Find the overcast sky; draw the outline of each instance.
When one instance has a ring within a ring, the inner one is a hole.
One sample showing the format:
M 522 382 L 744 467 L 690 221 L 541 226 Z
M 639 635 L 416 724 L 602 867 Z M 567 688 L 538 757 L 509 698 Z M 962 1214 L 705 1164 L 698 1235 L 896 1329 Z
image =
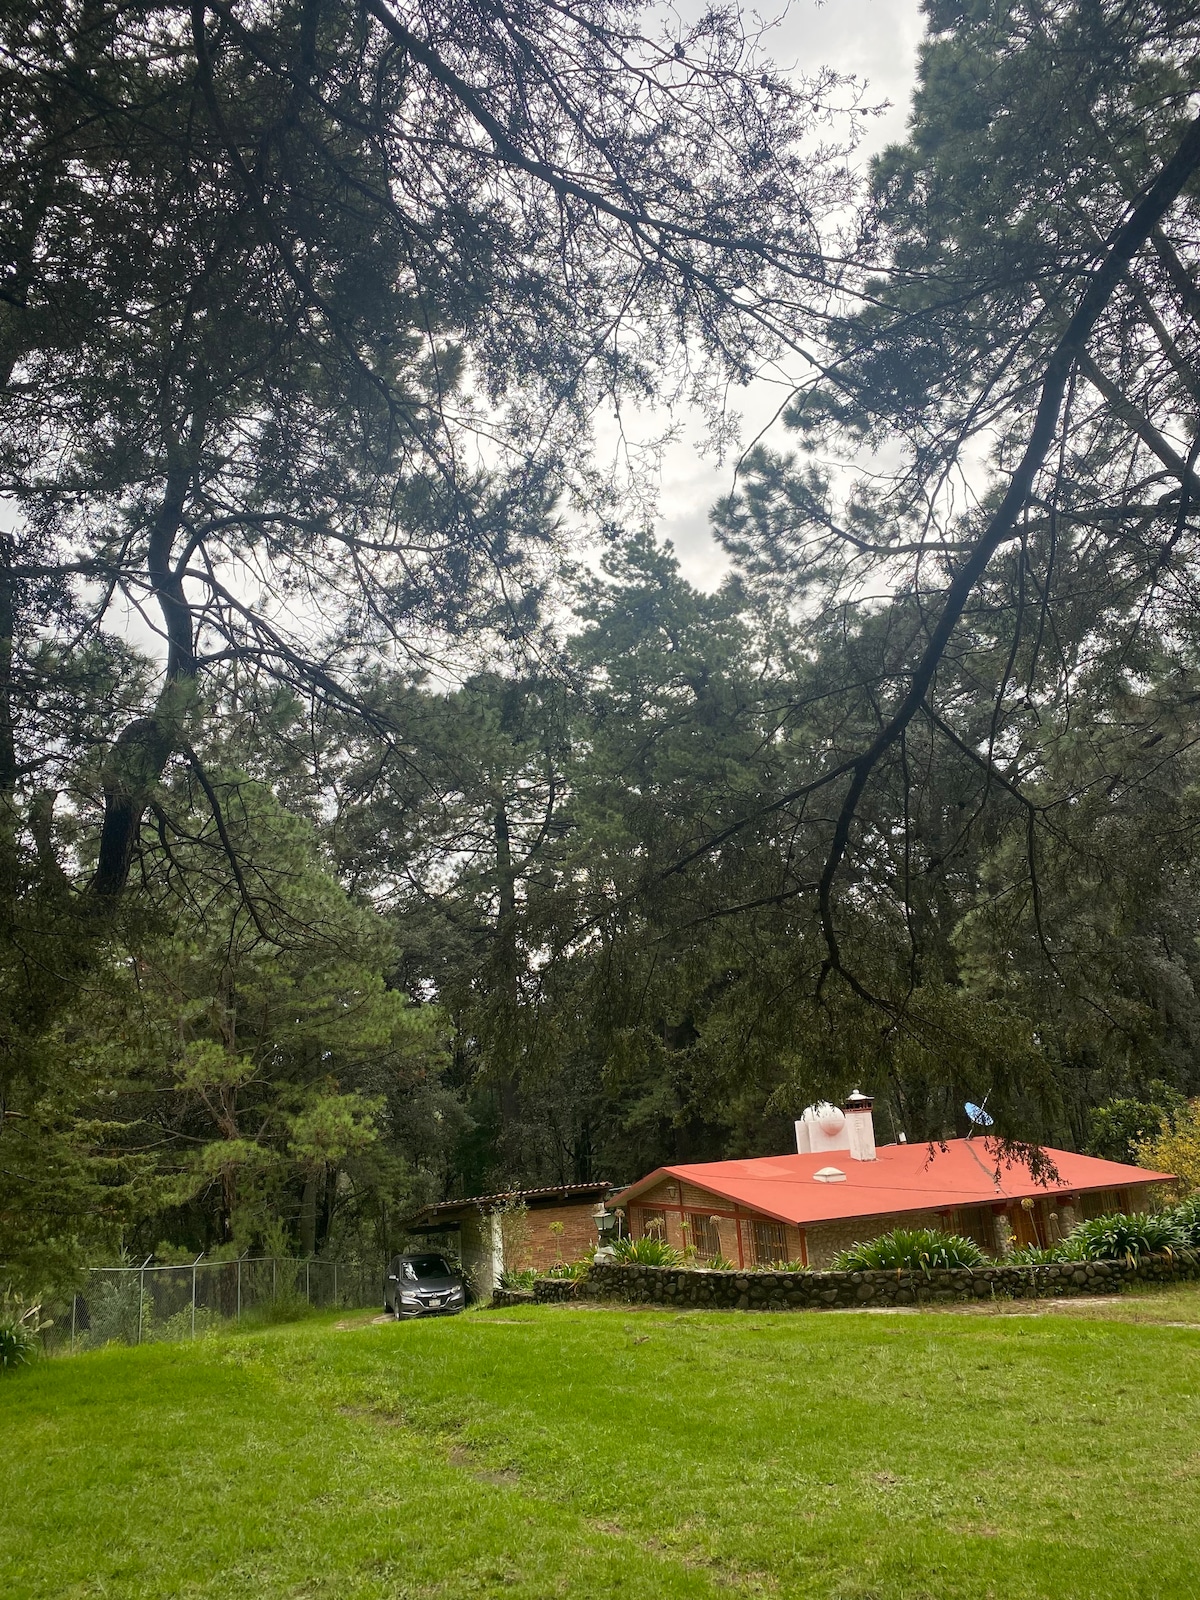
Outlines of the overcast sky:
M 872 153 L 903 138 L 923 25 L 917 0 L 792 0 L 784 18 L 769 36 L 769 52 L 779 65 L 805 72 L 827 65 L 866 81 L 868 103 L 890 102 L 890 111 L 871 123 L 859 156 L 865 162 Z M 708 509 L 731 487 L 733 462 L 718 466 L 697 449 L 698 428 L 689 428 L 689 438 L 671 446 L 664 463 L 658 532 L 674 544 L 685 576 L 704 589 L 717 585 L 724 570 L 724 561 L 708 530 Z M 740 406 L 746 419 L 743 435 L 757 431 L 779 407 L 780 390 L 766 385 L 746 392 Z M 775 14 L 769 1 L 761 7 L 764 16 Z
M 865 162 L 873 152 L 903 137 L 922 27 L 918 0 L 789 0 L 761 0 L 757 13 L 764 17 L 783 16 L 766 41 L 767 51 L 781 68 L 811 73 L 826 65 L 864 81 L 867 104 L 891 103 L 889 112 L 872 121 L 858 157 Z M 720 583 L 726 564 L 709 531 L 709 508 L 732 487 L 734 465 L 732 456 L 719 466 L 700 452 L 701 426 L 684 418 L 685 436 L 670 447 L 663 462 L 658 535 L 673 542 L 686 578 L 706 590 Z M 779 386 L 760 383 L 739 394 L 737 404 L 744 417 L 743 438 L 752 437 L 778 409 L 782 396 Z M 110 624 L 138 648 L 161 660 L 164 653 L 155 618 L 152 625 L 116 601 Z M 685 17 L 699 12 L 706 0 L 674 0 L 674 9 Z

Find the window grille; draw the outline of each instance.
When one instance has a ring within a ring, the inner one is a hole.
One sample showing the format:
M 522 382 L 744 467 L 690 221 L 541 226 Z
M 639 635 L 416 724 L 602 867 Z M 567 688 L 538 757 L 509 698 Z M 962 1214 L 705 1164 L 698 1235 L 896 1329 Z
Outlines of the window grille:
M 643 1210 L 641 1214 L 642 1219 L 641 1230 L 643 1237 L 655 1237 L 665 1240 L 666 1236 L 666 1217 L 664 1212 L 651 1210 Z
M 755 1266 L 764 1266 L 787 1260 L 785 1230 L 783 1224 L 770 1221 L 755 1221 L 752 1226 L 752 1240 Z
M 695 1213 L 688 1216 L 690 1235 L 690 1242 L 699 1257 L 703 1259 L 712 1259 L 721 1253 L 719 1232 L 716 1220 L 710 1216 Z
M 989 1208 L 981 1207 L 972 1207 L 959 1210 L 955 1219 L 956 1231 L 971 1239 L 985 1251 L 995 1252 L 993 1217 Z

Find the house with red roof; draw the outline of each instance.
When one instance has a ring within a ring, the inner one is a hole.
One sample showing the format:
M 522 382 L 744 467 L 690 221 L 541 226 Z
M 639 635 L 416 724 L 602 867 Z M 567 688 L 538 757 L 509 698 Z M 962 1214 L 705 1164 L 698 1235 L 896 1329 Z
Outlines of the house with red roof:
M 981 1134 L 940 1143 L 875 1145 L 871 1098 L 855 1093 L 841 1106 L 811 1106 L 797 1124 L 797 1154 L 662 1167 L 612 1197 L 607 1208 L 624 1214 L 626 1231 L 635 1239 L 652 1234 L 707 1261 L 720 1257 L 743 1269 L 791 1261 L 821 1270 L 844 1248 L 898 1228 L 931 1227 L 964 1234 L 997 1257 L 1011 1246 L 1050 1245 L 1084 1219 L 1109 1212 L 1148 1210 L 1153 1186 L 1174 1183 L 1173 1175 L 1055 1149 L 1043 1150 L 1049 1168 L 1036 1177 L 1027 1162 L 1005 1157 L 998 1142 Z

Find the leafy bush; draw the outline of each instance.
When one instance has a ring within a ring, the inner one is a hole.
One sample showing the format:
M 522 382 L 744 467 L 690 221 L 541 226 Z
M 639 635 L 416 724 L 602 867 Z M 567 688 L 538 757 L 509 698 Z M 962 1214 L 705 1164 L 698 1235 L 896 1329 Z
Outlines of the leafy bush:
M 985 1258 L 979 1246 L 970 1238 L 929 1229 L 906 1230 L 898 1229 L 869 1241 L 853 1245 L 835 1258 L 832 1269 L 840 1271 L 893 1270 L 902 1269 L 927 1271 L 937 1268 L 970 1268 L 982 1264 Z
M 1151 1255 L 1177 1256 L 1190 1254 L 1193 1249 L 1190 1232 L 1169 1213 L 1127 1215 L 1115 1213 L 1080 1222 L 1062 1246 L 1064 1258 L 1076 1260 L 1124 1260 L 1131 1263 Z
M 1163 1214 L 1169 1217 L 1186 1233 L 1189 1247 L 1193 1249 L 1200 1249 L 1200 1195 L 1195 1195 L 1170 1208 Z
M 85 1340 L 87 1347 L 98 1347 L 113 1342 L 132 1344 L 138 1343 L 139 1325 L 143 1341 L 152 1337 L 154 1305 L 150 1291 L 143 1292 L 137 1272 L 114 1272 L 98 1275 L 88 1292 L 88 1308 L 90 1323 Z
M 613 1249 L 617 1262 L 634 1263 L 654 1266 L 671 1267 L 682 1265 L 683 1258 L 680 1252 L 660 1239 L 652 1236 L 646 1236 L 636 1240 L 624 1238 L 615 1242 Z
M 500 1287 L 507 1290 L 531 1292 L 538 1275 L 534 1268 L 525 1269 L 506 1269 L 501 1273 L 499 1281 Z
M 1189 1101 L 1168 1119 L 1164 1117 L 1161 1131 L 1137 1145 L 1136 1155 L 1138 1163 L 1145 1167 L 1176 1174 L 1187 1191 L 1200 1193 L 1200 1096 Z
M 38 1312 L 40 1308 L 32 1307 L 23 1312 L 6 1301 L 0 1308 L 0 1372 L 10 1372 L 28 1364 L 37 1352 Z
M 589 1255 L 573 1262 L 560 1262 L 549 1268 L 543 1275 L 548 1278 L 566 1279 L 574 1281 L 581 1279 L 586 1275 L 593 1263 L 592 1255 Z
M 1088 1120 L 1087 1153 L 1106 1159 L 1126 1163 L 1136 1161 L 1140 1146 L 1160 1138 L 1185 1106 L 1184 1097 L 1162 1080 L 1154 1080 L 1146 1086 L 1147 1099 L 1119 1098 L 1093 1109 Z
M 1072 1258 L 1065 1256 L 1063 1243 L 1059 1243 L 1050 1247 L 1028 1246 L 1013 1251 L 1005 1258 L 1006 1264 L 1022 1266 L 1032 1266 L 1052 1263 Z
M 774 1261 L 768 1264 L 761 1265 L 757 1270 L 775 1273 L 784 1273 L 793 1274 L 805 1272 L 809 1270 L 804 1263 L 798 1260 L 791 1261 Z
M 710 1259 L 706 1264 L 707 1270 L 720 1271 L 730 1271 L 737 1270 L 735 1264 L 722 1255 L 718 1254 Z
M 214 1330 L 220 1320 L 213 1308 L 208 1306 L 197 1306 L 193 1317 L 190 1303 L 156 1325 L 155 1338 L 170 1340 L 190 1339 L 194 1334 L 197 1338 Z

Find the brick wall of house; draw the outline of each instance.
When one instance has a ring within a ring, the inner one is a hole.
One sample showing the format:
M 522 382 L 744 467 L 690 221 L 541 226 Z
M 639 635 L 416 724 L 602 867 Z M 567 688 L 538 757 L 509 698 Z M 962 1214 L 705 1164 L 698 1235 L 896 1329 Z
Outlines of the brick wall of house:
M 596 1201 L 590 1200 L 585 1203 L 565 1203 L 561 1205 L 530 1207 L 525 1214 L 522 1238 L 512 1237 L 506 1252 L 506 1268 L 519 1270 L 532 1267 L 542 1272 L 560 1261 L 573 1262 L 584 1256 L 599 1240 L 594 1215 Z M 561 1226 L 561 1233 L 554 1228 L 556 1224 Z M 508 1260 L 510 1252 L 516 1259 Z
M 643 1237 L 652 1214 L 659 1213 L 665 1224 L 665 1241 L 680 1251 L 695 1244 L 698 1231 L 689 1219 L 697 1217 L 710 1221 L 717 1231 L 721 1255 L 738 1266 L 752 1267 L 756 1262 L 754 1221 L 771 1224 L 774 1220 L 689 1183 L 681 1183 L 668 1177 L 645 1192 L 628 1208 L 627 1227 L 634 1238 Z M 805 1231 L 789 1224 L 776 1224 L 783 1231 L 782 1260 L 802 1262 L 806 1260 Z M 685 1221 L 689 1224 L 688 1233 L 683 1232 Z
M 774 1220 L 695 1186 L 666 1179 L 642 1194 L 630 1207 L 628 1221 L 632 1235 L 639 1238 L 645 1231 L 646 1214 L 660 1211 L 666 1222 L 666 1241 L 678 1249 L 684 1248 L 683 1219 L 690 1212 L 716 1217 L 722 1255 L 738 1267 L 753 1268 L 757 1263 L 754 1221 L 769 1223 Z M 783 1225 L 783 1260 L 805 1263 L 814 1270 L 824 1269 L 840 1251 L 857 1242 L 865 1242 L 895 1228 L 948 1227 L 951 1220 L 930 1210 L 902 1215 L 821 1223 L 801 1229 L 790 1224 Z
M 835 1256 L 853 1244 L 867 1242 L 895 1229 L 945 1228 L 947 1221 L 934 1210 L 872 1218 L 848 1219 L 813 1225 L 807 1230 L 809 1265 L 814 1270 L 827 1270 Z

